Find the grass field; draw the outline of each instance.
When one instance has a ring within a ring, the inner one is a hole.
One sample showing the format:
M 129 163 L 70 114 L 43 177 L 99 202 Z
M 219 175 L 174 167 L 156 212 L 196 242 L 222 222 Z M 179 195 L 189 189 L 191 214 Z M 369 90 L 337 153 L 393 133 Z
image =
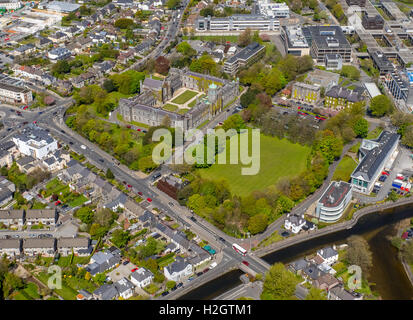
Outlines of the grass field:
M 337 167 L 335 171 L 333 176 L 333 180 L 341 181 L 340 180 L 347 182 L 350 180 L 350 176 L 352 172 L 353 172 L 357 165 L 353 158 L 349 157 L 350 156 L 345 156 L 340 162 Z
M 260 169 L 257 175 L 241 175 L 241 167 L 248 167 L 251 165 L 235 164 L 213 164 L 210 168 L 198 170 L 202 177 L 217 180 L 226 179 L 232 193 L 239 195 L 246 195 L 255 190 L 262 190 L 271 185 L 275 184 L 281 177 L 290 177 L 295 176 L 305 170 L 307 158 L 310 152 L 310 148 L 298 144 L 294 144 L 285 139 L 280 139 L 267 136 L 260 134 Z M 229 162 L 229 148 L 226 148 L 227 152 L 227 162 Z M 251 139 L 249 139 L 250 146 L 249 150 L 251 151 Z M 228 141 L 227 146 L 230 146 Z
M 165 104 L 163 107 L 163 109 L 169 111 L 173 112 L 177 111 L 178 107 L 176 105 L 170 104 Z
M 177 113 L 182 114 L 184 114 L 190 110 L 191 109 L 186 108 L 182 108 L 178 110 Z
M 376 127 L 375 129 L 369 132 L 366 138 L 369 139 L 374 139 L 378 138 L 381 133 L 383 130 L 384 129 L 380 127 Z
M 191 108 L 194 107 L 197 101 L 197 99 L 192 100 L 194 101 L 190 101 L 192 102 L 187 105 L 190 109 Z M 201 99 L 207 95 L 204 94 L 200 96 L 199 99 Z
M 197 92 L 189 90 L 187 90 L 181 94 L 171 101 L 174 103 L 179 104 L 181 105 L 185 103 L 194 97 L 199 93 Z

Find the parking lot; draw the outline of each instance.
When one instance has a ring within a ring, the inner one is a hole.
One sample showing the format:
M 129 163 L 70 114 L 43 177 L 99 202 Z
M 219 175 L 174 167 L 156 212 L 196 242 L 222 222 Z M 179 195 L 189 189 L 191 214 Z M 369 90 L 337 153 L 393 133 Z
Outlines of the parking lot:
M 123 263 L 121 263 L 118 267 L 111 271 L 108 275 L 113 282 L 115 282 L 125 277 L 129 279 L 130 273 L 131 275 L 133 269 L 137 268 L 137 266 L 132 263 L 128 263 L 127 265 L 123 265 Z

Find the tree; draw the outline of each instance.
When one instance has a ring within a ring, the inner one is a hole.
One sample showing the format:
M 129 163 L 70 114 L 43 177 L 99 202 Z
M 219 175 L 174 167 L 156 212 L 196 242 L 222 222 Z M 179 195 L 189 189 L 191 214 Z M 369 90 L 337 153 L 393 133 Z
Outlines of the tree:
M 163 75 L 167 75 L 170 67 L 170 63 L 168 59 L 163 56 L 159 56 L 155 61 L 155 68 L 156 72 L 161 74 Z
M 147 157 L 142 157 L 139 161 L 138 165 L 140 170 L 147 173 L 151 171 L 157 167 L 157 164 L 153 161 L 152 156 L 145 156 Z
M 95 214 L 94 215 L 94 222 L 99 224 L 101 226 L 105 227 L 109 227 L 113 221 L 114 219 L 113 214 L 111 210 L 106 208 L 101 208 L 97 209 Z
M 359 80 L 360 76 L 360 71 L 355 67 L 350 65 L 346 65 L 344 66 L 343 66 L 340 74 L 341 76 L 349 78 L 353 80 Z
M 4 297 L 9 297 L 10 293 L 16 290 L 18 290 L 24 287 L 23 281 L 18 277 L 12 273 L 7 272 L 5 276 L 2 284 L 3 294 Z
M 235 114 L 233 115 L 232 115 L 225 120 L 222 126 L 224 130 L 234 129 L 238 131 L 238 133 L 240 129 L 246 128 L 245 124 L 242 118 L 239 114 Z
M 70 68 L 71 70 L 69 63 L 65 60 L 58 60 L 52 67 L 52 74 L 56 77 L 60 78 L 62 77 L 64 73 L 66 73 L 70 72 Z
M 104 90 L 105 90 L 109 93 L 116 90 L 115 84 L 114 84 L 113 80 L 109 79 L 105 79 L 105 80 L 102 86 Z
M 202 73 L 206 74 L 215 75 L 216 73 L 216 64 L 212 57 L 208 54 L 204 54 L 198 59 L 193 60 L 190 65 L 190 70 L 194 72 Z
M 296 286 L 299 282 L 296 276 L 290 271 L 286 269 L 282 263 L 275 263 L 266 274 L 263 286 L 263 291 L 261 295 L 261 300 L 286 300 L 291 299 L 295 292 Z
M 123 231 L 119 229 L 118 229 L 114 231 L 112 235 L 111 242 L 116 246 L 120 248 L 124 247 L 128 242 L 130 238 L 129 232 Z
M 372 114 L 373 115 L 379 117 L 383 116 L 388 113 L 391 109 L 392 105 L 391 101 L 387 96 L 383 95 L 378 95 L 371 99 L 370 104 L 370 110 Z
M 208 6 L 208 7 L 201 9 L 200 14 L 200 15 L 204 17 L 211 16 L 211 17 L 215 15 L 214 14 L 213 6 Z
M 109 167 L 106 172 L 106 178 L 109 179 L 114 179 L 115 177 L 111 170 L 110 169 Z
M 171 10 L 172 9 L 176 9 L 180 4 L 180 0 L 168 0 L 166 3 L 167 8 Z
M 265 230 L 268 224 L 268 217 L 266 214 L 260 213 L 261 214 L 257 214 L 251 217 L 248 222 L 248 229 L 252 234 L 256 234 L 261 232 Z
M 314 287 L 311 287 L 305 299 L 306 300 L 327 300 L 327 298 L 325 294 L 325 291 L 322 290 Z
M 179 52 L 186 56 L 191 57 L 196 55 L 196 50 L 193 49 L 188 42 L 184 41 L 183 40 L 176 48 L 177 52 Z
M 123 29 L 133 28 L 134 24 L 133 20 L 131 19 L 125 18 L 121 18 L 117 20 L 116 20 L 114 24 L 114 26 L 118 28 Z
M 409 125 L 404 129 L 404 133 L 403 136 L 401 140 L 403 144 L 411 148 L 413 148 L 413 125 Z
M 81 208 L 76 211 L 75 216 L 80 219 L 83 223 L 89 224 L 92 223 L 94 214 L 91 208 L 87 206 Z
M 372 254 L 370 250 L 369 245 L 365 239 L 360 236 L 352 236 L 348 238 L 348 247 L 346 257 L 349 263 L 360 266 L 363 272 L 363 274 L 367 275 L 369 270 L 372 265 Z
M 250 44 L 252 40 L 252 35 L 251 30 L 250 28 L 246 28 L 245 31 L 240 34 L 238 40 L 238 45 L 242 47 L 244 47 Z
M 167 290 L 170 290 L 176 286 L 176 282 L 174 281 L 167 281 L 166 286 Z
M 354 133 L 355 133 L 357 137 L 365 138 L 367 136 L 368 132 L 368 122 L 366 119 L 362 118 L 359 118 L 355 123 L 353 127 Z

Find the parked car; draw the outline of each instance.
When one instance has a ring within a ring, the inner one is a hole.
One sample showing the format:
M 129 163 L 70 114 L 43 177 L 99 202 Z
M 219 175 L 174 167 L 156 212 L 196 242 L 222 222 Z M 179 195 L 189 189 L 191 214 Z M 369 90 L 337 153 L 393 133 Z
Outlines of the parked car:
M 123 265 L 125 265 L 129 264 L 129 261 L 125 261 L 124 260 Z
M 131 272 L 134 272 L 138 270 L 138 268 L 135 268 L 131 269 Z
M 169 294 L 169 291 L 166 291 L 162 293 L 162 296 L 165 296 Z
M 142 192 L 138 192 L 138 195 L 142 196 L 144 194 Z
M 147 200 L 148 202 L 152 202 L 152 199 L 148 197 Z
M 204 273 L 202 272 L 198 272 L 196 275 L 199 277 L 200 276 Z
M 177 288 L 179 288 L 183 286 L 183 284 L 181 281 L 178 285 L 177 283 Z
M 204 269 L 202 273 L 205 273 L 209 271 L 211 269 L 207 268 L 205 269 Z
M 281 236 L 285 237 L 289 236 L 289 232 L 285 231 L 281 233 Z
M 56 207 L 57 206 L 61 204 L 61 201 L 59 200 L 54 203 Z
M 173 286 L 175 287 L 171 288 L 171 291 L 175 291 L 177 288 L 177 286 Z
M 245 261 L 242 261 L 243 264 L 247 266 L 249 266 L 249 263 L 248 262 L 244 260 Z
M 190 219 L 195 222 L 197 221 L 195 217 L 191 216 Z

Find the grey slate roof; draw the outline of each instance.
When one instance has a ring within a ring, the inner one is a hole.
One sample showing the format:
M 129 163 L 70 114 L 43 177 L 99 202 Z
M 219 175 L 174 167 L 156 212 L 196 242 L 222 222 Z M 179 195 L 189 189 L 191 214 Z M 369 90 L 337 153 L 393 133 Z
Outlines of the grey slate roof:
M 177 272 L 178 273 L 183 271 L 190 263 L 188 262 L 183 258 L 179 256 L 178 256 L 175 261 L 166 267 L 169 273 L 172 274 L 175 272 Z
M 61 238 L 57 239 L 57 248 L 67 248 L 80 247 L 84 247 L 88 248 L 90 243 L 90 239 L 88 238 L 82 237 L 79 237 L 75 238 Z
M 0 219 L 23 219 L 23 210 L 0 210 Z
M 131 274 L 131 278 L 133 278 L 139 282 L 140 282 L 150 277 L 152 277 L 154 276 L 152 272 L 142 267 L 143 268 L 140 268 L 136 271 Z
M 26 219 L 35 218 L 33 219 L 46 218 L 55 218 L 56 216 L 56 210 L 54 209 L 28 209 L 30 210 L 26 210 Z
M 0 249 L 20 249 L 21 247 L 21 240 L 19 239 L 0 239 Z
M 331 258 L 332 257 L 338 254 L 338 252 L 334 249 L 331 247 L 326 247 L 317 251 L 318 254 L 325 259 Z
M 95 290 L 93 294 L 100 297 L 101 300 L 111 300 L 115 298 L 118 294 L 118 292 L 116 288 L 113 284 L 105 284 Z
M 53 248 L 54 250 L 55 243 L 55 239 L 48 239 L 30 238 L 26 238 L 28 239 L 23 239 L 23 248 Z

